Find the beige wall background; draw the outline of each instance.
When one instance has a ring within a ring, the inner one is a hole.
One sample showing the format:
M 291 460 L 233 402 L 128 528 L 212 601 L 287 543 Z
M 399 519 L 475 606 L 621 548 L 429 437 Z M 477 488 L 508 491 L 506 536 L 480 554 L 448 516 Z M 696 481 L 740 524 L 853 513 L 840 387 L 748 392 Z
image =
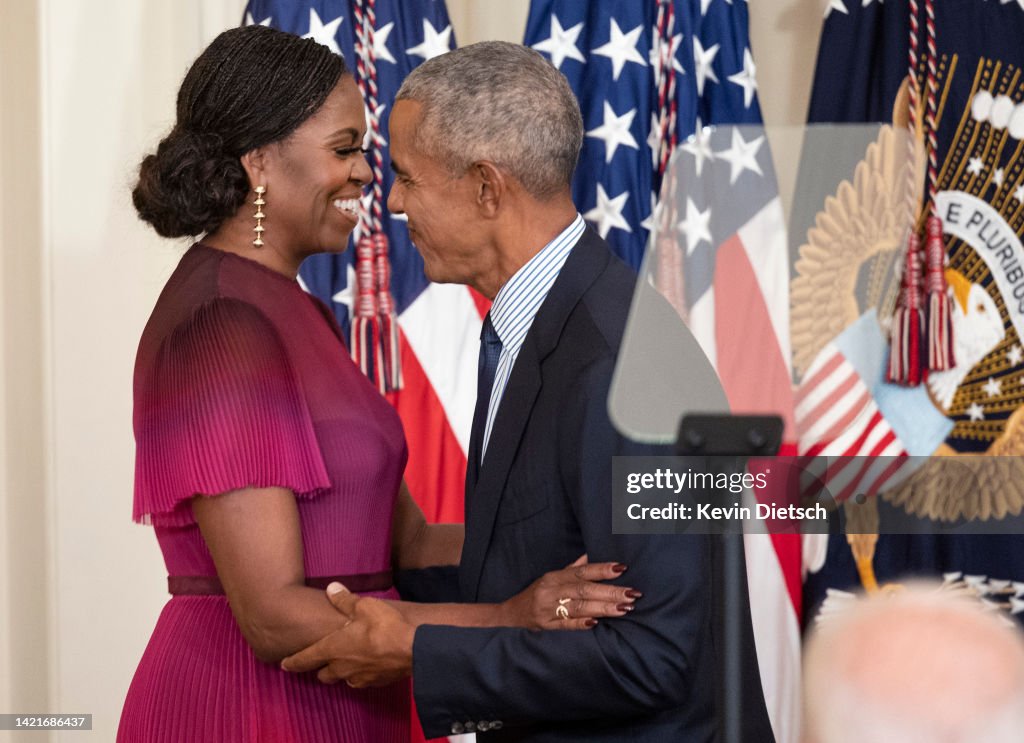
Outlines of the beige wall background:
M 150 530 L 130 523 L 132 482 L 131 377 L 136 342 L 163 282 L 175 264 L 184 244 L 159 239 L 136 220 L 128 198 L 135 166 L 172 122 L 174 94 L 189 62 L 216 33 L 240 19 L 243 0 L 107 0 L 101 5 L 73 0 L 0 0 L 0 713 L 93 713 L 94 732 L 35 733 L 32 741 L 113 741 L 124 693 L 165 598 L 163 564 Z M 749 4 L 762 107 L 769 122 L 797 124 L 803 121 L 824 0 L 754 0 Z M 521 41 L 529 0 L 447 0 L 460 43 L 492 38 Z M 24 739 L 0 731 L 0 743 Z

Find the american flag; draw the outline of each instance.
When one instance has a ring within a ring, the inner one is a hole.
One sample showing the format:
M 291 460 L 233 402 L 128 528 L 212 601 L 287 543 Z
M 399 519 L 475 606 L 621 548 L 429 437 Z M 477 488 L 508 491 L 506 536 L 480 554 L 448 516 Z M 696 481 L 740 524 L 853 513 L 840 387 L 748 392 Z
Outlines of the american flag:
M 874 311 L 867 313 L 821 350 L 807 370 L 796 395 L 795 416 L 798 439 L 798 452 L 809 468 L 818 471 L 819 482 L 825 485 L 834 499 L 840 503 L 859 493 L 872 497 L 885 487 L 894 485 L 911 474 L 913 465 L 907 447 L 880 408 L 872 391 L 880 386 L 885 346 Z
M 655 225 L 674 209 L 672 232 L 678 240 L 682 279 L 671 300 L 678 306 L 716 369 L 734 411 L 781 413 L 793 431 L 788 312 L 788 257 L 781 211 L 757 99 L 756 69 L 750 47 L 746 4 L 738 0 L 532 0 L 524 43 L 543 53 L 566 76 L 580 100 L 586 135 L 573 190 L 577 207 L 626 262 L 639 269 Z M 799 542 L 792 535 L 747 535 L 748 578 L 762 680 L 776 739 L 782 743 L 797 740 L 799 712 Z M 677 193 L 657 208 L 672 149 L 680 150 L 675 163 Z
M 397 319 L 403 388 L 386 394 L 401 418 L 410 450 L 405 481 L 430 522 L 462 522 L 466 454 L 475 401 L 479 333 L 488 302 L 464 286 L 432 284 L 424 276 L 422 259 L 410 241 L 404 219 L 388 215 L 385 200 L 392 184 L 387 134 L 388 117 L 401 81 L 418 65 L 455 47 L 455 40 L 444 0 L 253 0 L 246 6 L 244 24 L 258 23 L 316 40 L 342 55 L 363 87 L 367 105 L 369 161 L 374 170 L 377 188 L 367 189 L 362 210 L 368 215 L 379 209 L 380 227 L 390 243 L 391 288 Z M 343 253 L 313 256 L 300 268 L 300 279 L 308 290 L 332 308 L 347 338 L 350 334 L 357 292 L 355 249 Z M 414 721 L 411 740 L 423 740 L 419 725 Z M 376 105 L 370 110 L 371 76 Z M 362 234 L 353 234 L 354 243 Z

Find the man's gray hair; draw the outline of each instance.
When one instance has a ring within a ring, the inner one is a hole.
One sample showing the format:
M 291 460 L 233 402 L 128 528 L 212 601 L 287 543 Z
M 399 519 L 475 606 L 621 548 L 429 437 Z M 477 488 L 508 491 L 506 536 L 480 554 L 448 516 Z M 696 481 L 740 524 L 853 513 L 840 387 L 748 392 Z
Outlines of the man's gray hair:
M 583 140 L 583 124 L 579 106 L 566 78 L 538 53 L 524 46 L 498 41 L 486 41 L 457 49 L 423 63 L 406 78 L 395 99 L 420 102 L 423 116 L 415 135 L 415 145 L 421 152 L 435 160 L 455 176 L 462 176 L 474 162 L 489 160 L 514 177 L 536 198 L 546 198 L 570 185 Z

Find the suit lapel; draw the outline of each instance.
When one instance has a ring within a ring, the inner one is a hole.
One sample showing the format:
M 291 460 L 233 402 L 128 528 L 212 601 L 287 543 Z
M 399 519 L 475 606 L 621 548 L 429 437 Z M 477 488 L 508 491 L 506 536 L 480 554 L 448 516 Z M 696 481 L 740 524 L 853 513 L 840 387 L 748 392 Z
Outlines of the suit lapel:
M 556 347 L 567 319 L 586 291 L 608 263 L 611 254 L 599 237 L 588 228 L 572 250 L 534 320 L 517 357 L 498 409 L 482 467 L 477 472 L 471 465 L 467 474 L 465 500 L 466 516 L 466 536 L 460 568 L 460 589 L 465 600 L 477 601 L 484 559 L 491 540 L 497 511 L 511 469 L 542 385 L 541 363 Z

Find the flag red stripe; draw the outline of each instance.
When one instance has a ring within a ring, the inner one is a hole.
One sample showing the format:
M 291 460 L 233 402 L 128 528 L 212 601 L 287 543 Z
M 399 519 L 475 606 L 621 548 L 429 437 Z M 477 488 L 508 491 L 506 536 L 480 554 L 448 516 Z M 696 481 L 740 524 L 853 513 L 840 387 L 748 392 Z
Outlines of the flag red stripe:
M 400 340 L 405 389 L 388 395 L 388 399 L 397 410 L 402 421 L 409 449 L 409 458 L 405 478 L 413 497 L 421 507 L 429 523 L 462 523 L 464 515 L 464 483 L 466 464 L 465 456 L 451 429 L 444 410 L 419 361 L 402 331 Z
M 895 432 L 890 429 L 868 454 L 868 456 L 875 457 L 879 456 L 889 444 L 896 440 Z
M 787 591 L 796 614 L 798 625 L 802 622 L 801 543 L 801 538 L 799 534 L 780 533 L 771 533 L 771 539 L 781 567 Z
M 821 440 L 826 443 L 833 441 L 849 427 L 862 412 L 871 400 L 869 393 L 865 390 L 851 406 L 848 412 L 847 412 L 821 436 Z
M 489 310 L 492 303 L 492 301 L 488 299 L 475 290 L 470 287 L 467 287 L 480 315 L 482 319 Z
M 790 372 L 778 343 L 764 296 L 740 238 L 735 235 L 720 246 L 717 254 L 714 283 L 715 327 L 717 354 L 717 370 L 731 408 L 736 413 L 760 413 L 781 415 L 787 432 L 793 432 L 793 397 Z
M 891 479 L 907 460 L 908 456 L 907 452 L 901 452 L 876 480 L 868 490 L 868 497 L 875 496 L 887 482 Z
M 803 435 L 826 414 L 835 407 L 843 397 L 858 385 L 859 379 L 855 371 L 847 377 L 809 412 L 799 417 L 798 424 L 799 435 Z M 849 410 L 835 423 L 828 430 L 821 438 L 830 439 L 837 433 L 842 431 L 849 425 L 869 398 L 866 388 L 854 404 L 850 406 Z
M 835 371 L 844 361 L 842 355 L 837 352 L 817 371 L 808 379 L 803 382 L 797 391 L 795 397 L 795 403 L 799 406 L 807 396 Z
M 855 459 L 849 461 L 853 464 L 859 463 L 859 467 L 856 474 L 853 478 L 836 497 L 837 501 L 844 502 L 854 495 L 856 491 L 860 489 L 860 485 L 864 479 L 867 472 L 874 462 L 872 458 L 865 457 Z
M 737 413 L 767 413 L 782 415 L 788 440 L 793 433 L 793 398 L 790 372 L 778 343 L 764 296 L 740 238 L 734 235 L 719 247 L 716 258 L 714 286 L 715 336 L 717 351 L 716 368 L 732 410 Z M 800 553 L 799 537 L 794 535 L 772 535 L 773 546 L 776 550 L 793 610 L 797 617 L 801 615 Z
M 868 423 L 864 428 L 854 443 L 849 446 L 840 456 L 849 457 L 860 455 L 864 443 L 873 429 L 882 422 L 882 417 L 880 412 L 876 410 Z

